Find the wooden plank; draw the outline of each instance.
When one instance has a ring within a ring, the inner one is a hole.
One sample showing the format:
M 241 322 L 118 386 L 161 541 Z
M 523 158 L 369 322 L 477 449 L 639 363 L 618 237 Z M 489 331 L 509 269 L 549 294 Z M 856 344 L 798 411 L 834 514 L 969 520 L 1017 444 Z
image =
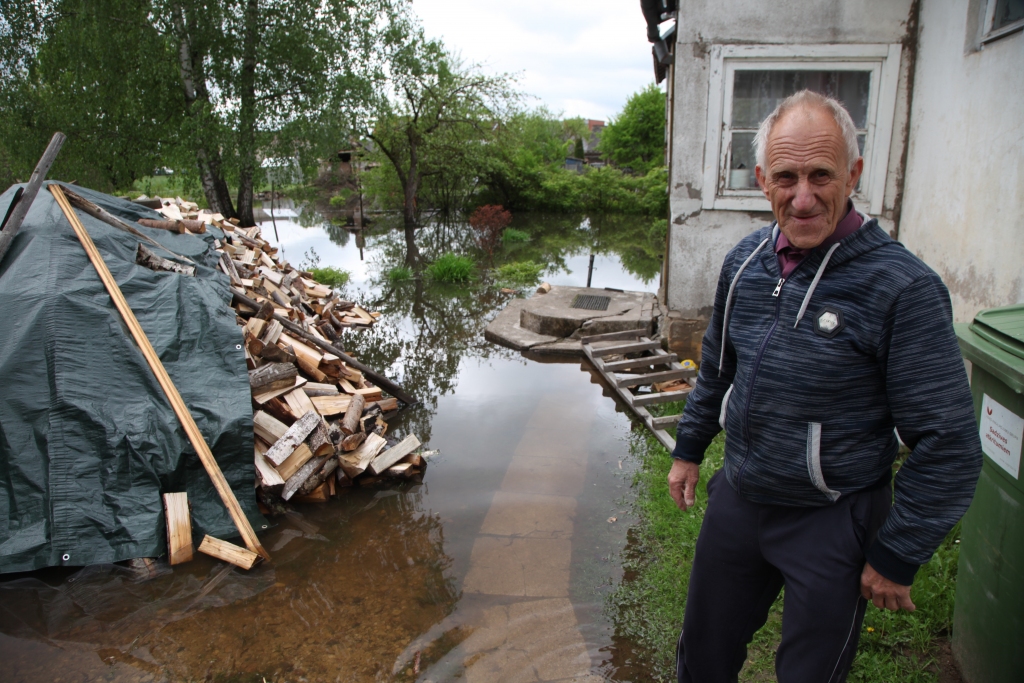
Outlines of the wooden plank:
M 655 355 L 617 361 L 603 362 L 603 367 L 600 369 L 610 372 L 616 372 L 633 369 L 650 367 L 660 365 L 668 365 L 679 360 L 678 356 L 674 352 Z
M 58 185 L 51 184 L 48 188 L 54 196 L 82 244 L 122 317 L 174 410 L 198 456 L 248 548 L 266 559 L 270 558 L 269 553 L 263 548 L 223 474 L 195 421 L 134 314 L 88 233 L 83 226 Z
M 346 412 L 354 397 L 347 395 L 339 395 L 337 396 L 315 396 L 310 399 L 319 413 L 325 417 L 337 415 Z
M 376 456 L 386 444 L 386 440 L 375 434 L 370 434 L 364 442 L 354 451 L 339 456 L 339 462 L 346 475 L 353 479 L 363 473 Z
M 271 447 L 266 454 L 267 459 L 275 466 L 280 466 L 319 424 L 322 419 L 314 409 L 303 414 Z
M 286 481 L 292 476 L 313 457 L 313 453 L 306 443 L 300 443 L 282 464 L 276 468 L 281 477 Z
M 293 385 L 253 395 L 253 399 L 257 404 L 262 405 L 271 399 L 284 395 L 296 389 L 304 388 L 308 381 L 304 377 L 296 376 Z
M 293 414 L 297 419 L 311 411 L 318 413 L 318 412 L 308 396 L 300 389 L 293 389 L 292 391 L 283 395 L 283 398 Z
M 400 461 L 422 445 L 419 440 L 415 435 L 409 435 L 404 440 L 393 447 L 380 453 L 369 465 L 367 469 L 370 473 L 376 475 L 381 473 Z
M 633 396 L 632 405 L 637 406 L 643 406 L 670 402 L 684 399 L 693 389 L 685 389 L 676 391 L 647 394 Z
M 660 417 L 653 417 L 651 421 L 654 428 L 657 429 L 675 428 L 682 416 L 680 413 L 675 415 Z
M 254 428 L 255 434 L 271 445 L 276 442 L 288 431 L 288 426 L 265 412 L 261 411 L 257 411 L 253 417 Z
M 163 496 L 167 533 L 167 540 L 169 563 L 175 565 L 193 560 L 193 548 L 191 522 L 190 514 L 186 492 L 164 493 Z
M 199 547 L 199 551 L 221 560 L 228 562 L 246 570 L 251 569 L 259 558 L 257 554 L 246 549 L 208 535 L 206 535 Z
M 697 372 L 692 369 L 675 369 L 639 375 L 634 375 L 623 377 L 614 377 L 617 386 L 624 387 L 643 386 L 665 381 L 679 379 L 683 379 L 694 376 Z
M 658 341 L 644 341 L 635 343 L 616 345 L 591 349 L 595 357 L 602 357 L 610 355 L 633 353 L 661 348 L 661 343 Z
M 66 139 L 65 135 L 59 132 L 55 132 L 30 177 L 28 183 L 17 202 L 6 218 L 7 222 L 0 234 L 0 260 L 2 260 L 19 230 L 60 149 Z
M 594 335 L 585 336 L 580 338 L 581 344 L 592 344 L 596 342 L 607 341 L 613 341 L 633 339 L 648 335 L 648 331 L 644 329 L 619 331 Z

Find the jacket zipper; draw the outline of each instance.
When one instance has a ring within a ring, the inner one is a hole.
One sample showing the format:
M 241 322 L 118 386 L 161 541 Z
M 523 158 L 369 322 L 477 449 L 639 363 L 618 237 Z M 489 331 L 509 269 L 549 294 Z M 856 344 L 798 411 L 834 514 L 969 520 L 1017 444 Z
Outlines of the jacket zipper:
M 785 278 L 780 278 L 771 296 L 776 299 L 774 319 L 771 325 L 758 349 L 752 369 L 744 410 L 745 436 L 747 443 L 746 451 L 737 476 L 736 488 L 737 492 L 741 491 L 743 476 L 750 454 L 751 443 L 750 434 L 750 409 L 756 376 L 766 348 L 779 322 L 781 301 L 780 296 L 781 289 L 785 282 Z

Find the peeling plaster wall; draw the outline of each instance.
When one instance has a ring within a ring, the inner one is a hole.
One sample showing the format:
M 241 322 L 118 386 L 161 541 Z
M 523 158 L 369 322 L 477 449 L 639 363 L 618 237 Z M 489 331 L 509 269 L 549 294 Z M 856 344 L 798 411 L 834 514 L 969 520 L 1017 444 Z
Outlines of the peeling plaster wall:
M 956 321 L 969 321 L 982 308 L 1024 302 L 1024 32 L 1014 33 L 977 48 L 977 12 L 985 7 L 983 2 L 962 3 L 955 0 L 925 0 L 921 8 L 917 66 L 910 121 L 910 139 L 899 233 L 900 240 L 938 272 L 950 289 Z
M 908 26 L 911 22 L 913 0 L 820 0 L 814 3 L 786 0 L 767 3 L 760 0 L 680 0 L 675 56 L 670 151 L 670 230 L 667 268 L 660 299 L 686 319 L 706 319 L 710 313 L 721 263 L 727 251 L 745 235 L 771 221 L 770 213 L 702 210 L 704 156 L 708 110 L 711 46 L 715 44 L 779 44 L 904 43 L 884 203 L 883 226 L 891 228 L 900 189 L 900 166 L 904 150 L 909 89 Z

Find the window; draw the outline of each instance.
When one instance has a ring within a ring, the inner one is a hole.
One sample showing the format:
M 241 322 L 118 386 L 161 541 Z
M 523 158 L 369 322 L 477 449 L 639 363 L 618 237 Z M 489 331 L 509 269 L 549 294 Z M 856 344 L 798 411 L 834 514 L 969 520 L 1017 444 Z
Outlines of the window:
M 989 0 L 987 9 L 982 42 L 987 42 L 1024 28 L 1024 0 Z
M 723 45 L 713 47 L 705 162 L 703 204 L 706 209 L 771 210 L 757 185 L 754 173 L 755 159 L 753 140 L 759 125 L 784 98 L 804 88 L 834 97 L 846 106 L 857 128 L 859 147 L 865 159 L 865 170 L 854 197 L 868 212 L 881 213 L 893 120 L 900 53 L 900 45 L 733 46 Z

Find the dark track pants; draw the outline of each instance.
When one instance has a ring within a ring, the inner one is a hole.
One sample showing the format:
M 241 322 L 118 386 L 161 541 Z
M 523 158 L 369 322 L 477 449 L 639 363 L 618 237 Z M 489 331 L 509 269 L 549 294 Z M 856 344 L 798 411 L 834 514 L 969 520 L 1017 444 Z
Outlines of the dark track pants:
M 865 561 L 864 552 L 888 514 L 891 503 L 891 487 L 887 485 L 841 497 L 836 503 L 818 509 L 761 505 L 741 499 L 720 471 L 708 483 L 709 503 L 696 546 L 684 620 L 677 655 L 678 683 L 734 683 L 743 665 L 752 636 L 766 621 L 770 607 L 785 585 L 782 636 L 775 660 L 778 683 L 841 683 L 845 680 L 857 647 L 866 604 L 860 593 L 860 578 Z

